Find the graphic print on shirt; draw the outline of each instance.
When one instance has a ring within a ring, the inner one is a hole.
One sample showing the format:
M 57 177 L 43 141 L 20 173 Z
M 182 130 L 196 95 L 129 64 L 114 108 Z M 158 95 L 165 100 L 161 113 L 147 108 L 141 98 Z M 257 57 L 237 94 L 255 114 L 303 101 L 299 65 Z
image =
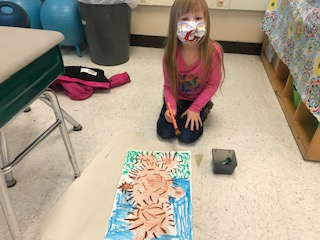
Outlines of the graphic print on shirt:
M 199 80 L 198 76 L 190 74 L 184 74 L 180 76 L 182 80 L 180 84 L 180 89 L 183 93 L 187 94 L 191 93 L 195 90 L 199 88 L 200 88 Z

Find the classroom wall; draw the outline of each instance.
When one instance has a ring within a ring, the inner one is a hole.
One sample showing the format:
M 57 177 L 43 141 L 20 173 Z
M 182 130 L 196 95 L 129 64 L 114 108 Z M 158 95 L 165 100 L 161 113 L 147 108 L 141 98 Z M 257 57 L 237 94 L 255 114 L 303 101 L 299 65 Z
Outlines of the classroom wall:
M 211 27 L 211 35 L 215 40 L 224 41 L 258 43 L 262 43 L 263 37 L 263 32 L 261 29 L 261 25 L 264 14 L 264 11 L 240 10 L 236 10 L 230 9 L 226 10 L 214 9 L 210 9 Z M 132 34 L 152 36 L 166 36 L 167 32 L 170 8 L 169 6 L 151 6 L 139 5 L 132 10 L 132 17 L 131 32 Z

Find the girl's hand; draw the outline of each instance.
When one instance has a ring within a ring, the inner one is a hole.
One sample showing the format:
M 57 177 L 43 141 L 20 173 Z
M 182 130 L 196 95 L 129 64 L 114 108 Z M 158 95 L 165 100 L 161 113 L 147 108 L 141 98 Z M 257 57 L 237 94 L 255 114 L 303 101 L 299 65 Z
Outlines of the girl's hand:
M 186 122 L 185 124 L 185 128 L 189 128 L 188 127 L 190 123 L 190 130 L 193 131 L 195 126 L 196 130 L 199 130 L 199 126 L 203 127 L 202 126 L 202 121 L 200 117 L 200 113 L 197 113 L 192 111 L 188 109 L 181 115 L 181 119 L 182 118 L 185 116 L 187 116 Z
M 167 109 L 164 115 L 166 120 L 166 121 L 172 123 L 171 114 L 170 116 L 170 111 L 168 110 Z M 172 109 L 173 116 L 175 117 L 176 115 L 176 111 Z

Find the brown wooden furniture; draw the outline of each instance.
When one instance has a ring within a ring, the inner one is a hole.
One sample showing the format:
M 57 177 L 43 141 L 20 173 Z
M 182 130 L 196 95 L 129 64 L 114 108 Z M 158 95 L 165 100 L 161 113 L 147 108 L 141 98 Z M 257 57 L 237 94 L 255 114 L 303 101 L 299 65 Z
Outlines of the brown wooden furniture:
M 266 35 L 262 47 L 261 58 L 264 66 L 268 75 L 270 81 L 289 125 L 302 155 L 305 160 L 320 161 L 320 127 L 316 128 L 315 125 L 315 118 L 302 101 L 299 102 L 297 109 L 294 105 L 293 96 L 293 80 L 287 67 L 280 59 L 278 64 L 270 64 L 265 55 L 265 50 L 268 43 L 268 38 Z

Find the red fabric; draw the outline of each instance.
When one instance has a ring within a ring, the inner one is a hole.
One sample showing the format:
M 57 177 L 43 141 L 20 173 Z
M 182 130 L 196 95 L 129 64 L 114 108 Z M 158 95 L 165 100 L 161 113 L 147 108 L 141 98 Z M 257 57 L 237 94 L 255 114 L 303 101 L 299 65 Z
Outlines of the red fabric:
M 129 75 L 125 72 L 121 74 L 117 74 L 113 76 L 109 79 L 111 86 L 111 88 L 117 87 L 130 82 L 131 81 Z
M 110 87 L 110 82 L 105 82 L 87 81 L 82 79 L 69 77 L 64 75 L 62 75 L 58 77 L 57 80 L 64 82 L 71 82 L 80 83 L 84 85 L 96 88 L 100 88 L 109 89 Z
M 84 85 L 71 82 L 65 82 L 61 81 L 60 83 L 62 87 L 63 87 L 66 94 L 73 100 L 83 100 L 89 98 L 94 92 L 94 88 L 89 86 Z
M 117 87 L 130 82 L 131 81 L 129 76 L 125 71 L 124 73 L 118 74 L 115 75 L 110 78 L 110 82 L 104 82 L 88 81 L 81 79 L 77 78 L 73 78 L 63 75 L 58 77 L 56 80 L 50 87 L 54 88 L 60 86 L 60 84 L 63 88 L 66 94 L 73 100 L 83 100 L 88 98 L 94 93 L 94 89 L 96 88 L 103 89 L 108 89 L 112 88 Z

